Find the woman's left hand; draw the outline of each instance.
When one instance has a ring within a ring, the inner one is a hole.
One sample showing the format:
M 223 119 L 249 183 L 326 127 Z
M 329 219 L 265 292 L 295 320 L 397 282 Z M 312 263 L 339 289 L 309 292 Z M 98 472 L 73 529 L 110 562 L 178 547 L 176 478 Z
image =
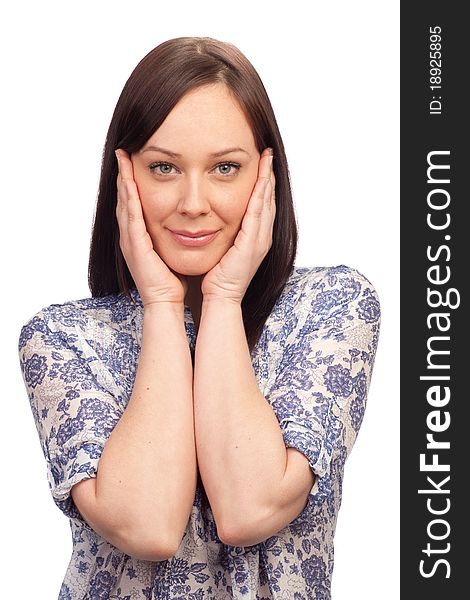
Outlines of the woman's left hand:
M 222 298 L 241 303 L 247 289 L 260 264 L 268 252 L 272 244 L 272 235 L 276 209 L 275 200 L 275 179 L 272 167 L 273 156 L 270 149 L 265 149 L 260 158 L 258 173 L 258 178 L 247 206 L 240 228 L 233 245 L 213 268 L 207 272 L 202 281 L 201 288 L 204 299 Z

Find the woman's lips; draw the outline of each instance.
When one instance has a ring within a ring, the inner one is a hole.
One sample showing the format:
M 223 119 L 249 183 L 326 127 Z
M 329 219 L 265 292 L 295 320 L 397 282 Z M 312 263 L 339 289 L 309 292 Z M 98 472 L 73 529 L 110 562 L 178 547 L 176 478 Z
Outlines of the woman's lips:
M 181 232 L 177 232 L 170 230 L 170 232 L 175 240 L 181 244 L 185 246 L 202 246 L 206 245 L 212 241 L 218 232 L 219 231 L 209 232 L 197 232 L 197 234 L 190 234 L 188 233 L 184 234 Z

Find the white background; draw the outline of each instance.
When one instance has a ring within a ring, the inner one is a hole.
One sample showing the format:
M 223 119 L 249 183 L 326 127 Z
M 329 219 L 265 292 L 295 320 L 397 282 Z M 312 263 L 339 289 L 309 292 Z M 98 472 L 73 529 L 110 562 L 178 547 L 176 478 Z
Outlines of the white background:
M 399 2 L 384 1 L 288 2 L 137 2 L 18 2 L 3 10 L 0 40 L 2 61 L 1 130 L 2 272 L 2 456 L 2 598 L 56 599 L 72 550 L 68 521 L 56 507 L 49 493 L 44 461 L 19 368 L 17 346 L 21 325 L 43 306 L 89 296 L 87 281 L 88 248 L 99 177 L 101 153 L 110 119 L 123 85 L 138 61 L 163 40 L 184 35 L 209 36 L 236 44 L 260 73 L 273 105 L 289 159 L 300 234 L 297 266 L 351 265 L 363 273 L 376 287 L 382 304 L 382 328 L 367 409 L 355 448 L 346 464 L 343 503 L 338 519 L 333 587 L 333 600 L 390 600 L 398 598 L 398 467 L 398 380 L 399 259 L 398 48 Z

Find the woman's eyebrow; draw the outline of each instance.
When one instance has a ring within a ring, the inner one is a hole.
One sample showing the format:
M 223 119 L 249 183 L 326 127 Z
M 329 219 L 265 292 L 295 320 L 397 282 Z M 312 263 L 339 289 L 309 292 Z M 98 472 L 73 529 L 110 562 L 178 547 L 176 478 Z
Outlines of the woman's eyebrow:
M 181 154 L 176 153 L 167 149 L 157 146 L 149 145 L 139 152 L 143 153 L 147 151 L 157 151 L 167 155 L 173 158 L 181 158 Z M 230 153 L 237 152 L 242 152 L 246 153 L 250 157 L 251 157 L 250 153 L 244 149 L 240 147 L 231 147 L 220 151 L 209 154 L 210 157 L 219 157 Z

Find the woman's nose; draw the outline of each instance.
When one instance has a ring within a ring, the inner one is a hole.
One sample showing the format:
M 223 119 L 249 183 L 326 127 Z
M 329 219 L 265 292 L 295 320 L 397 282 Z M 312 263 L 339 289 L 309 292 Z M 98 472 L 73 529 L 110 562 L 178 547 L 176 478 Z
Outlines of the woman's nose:
M 202 214 L 209 213 L 211 209 L 206 187 L 205 183 L 196 175 L 188 175 L 182 183 L 180 192 L 181 194 L 177 209 L 180 213 L 195 216 Z

